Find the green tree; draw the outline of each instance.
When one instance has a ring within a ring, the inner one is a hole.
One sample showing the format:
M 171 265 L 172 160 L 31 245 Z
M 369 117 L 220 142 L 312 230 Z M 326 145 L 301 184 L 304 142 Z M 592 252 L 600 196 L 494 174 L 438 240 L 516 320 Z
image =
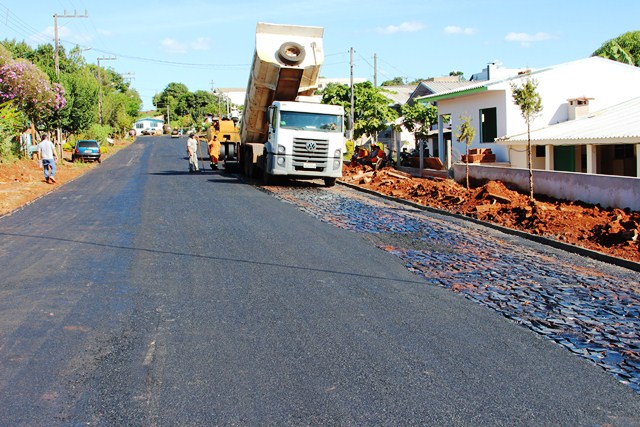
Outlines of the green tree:
M 64 130 L 74 134 L 89 128 L 91 124 L 97 122 L 98 118 L 98 83 L 87 66 L 72 73 L 62 75 L 61 79 L 66 91 L 67 104 L 59 113 L 60 127 Z
M 127 107 L 130 100 L 126 93 L 115 91 L 103 98 L 103 123 L 109 126 L 119 135 L 123 135 L 132 127 L 133 117 L 127 114 Z
M 6 160 L 16 154 L 18 150 L 19 144 L 17 144 L 16 136 L 23 124 L 23 117 L 12 104 L 11 100 L 0 104 L 0 162 Z
M 456 130 L 455 135 L 458 140 L 465 143 L 466 147 L 466 184 L 467 192 L 471 191 L 470 190 L 469 175 L 469 148 L 475 138 L 476 130 L 472 123 L 472 118 L 467 115 L 461 115 L 460 118 L 460 124 Z
M 33 54 L 33 49 L 27 43 L 23 41 L 19 42 L 14 39 L 10 40 L 4 39 L 0 44 L 10 53 L 11 57 L 16 59 L 20 58 L 27 59 L 31 58 Z
M 353 126 L 355 139 L 365 135 L 370 136 L 387 128 L 389 123 L 394 121 L 398 116 L 396 111 L 389 105 L 393 102 L 382 94 L 382 90 L 373 86 L 371 82 L 362 82 L 354 85 L 354 122 Z M 350 87 L 338 84 L 328 84 L 323 93 L 322 98 L 322 102 L 326 104 L 341 105 L 345 108 L 346 115 L 348 116 L 350 112 Z
M 403 77 L 394 77 L 393 79 L 385 81 L 380 84 L 380 86 L 398 86 L 406 84 L 407 79 Z
M 59 64 L 60 72 L 56 73 L 54 59 L 54 47 L 49 44 L 41 45 L 34 49 L 25 43 L 12 40 L 3 40 L 0 45 L 7 49 L 3 52 L 0 48 L 0 67 L 7 51 L 11 53 L 16 60 L 25 60 L 32 64 L 35 69 L 24 71 L 21 77 L 27 83 L 22 85 L 22 91 L 32 93 L 31 87 L 48 75 L 48 83 L 54 89 L 59 91 L 58 95 L 63 93 L 66 104 L 63 108 L 46 109 L 47 103 L 41 101 L 48 91 L 35 92 L 39 98 L 38 104 L 47 111 L 39 112 L 36 124 L 40 127 L 52 128 L 59 127 L 68 132 L 77 133 L 89 129 L 98 119 L 98 95 L 101 91 L 103 98 L 108 104 L 109 120 L 114 128 L 120 130 L 125 123 L 130 123 L 135 119 L 142 104 L 139 94 L 130 88 L 123 76 L 111 69 L 99 68 L 93 64 L 87 64 L 82 54 L 82 50 L 77 45 L 68 52 L 61 46 L 59 52 Z M 13 101 L 17 108 L 32 117 L 33 113 L 27 113 L 29 106 Z M 56 82 L 62 85 L 58 89 Z
M 538 82 L 529 75 L 519 87 L 516 83 L 511 83 L 513 102 L 520 108 L 521 114 L 527 125 L 527 151 L 529 175 L 529 183 L 530 201 L 534 203 L 534 188 L 533 177 L 531 135 L 531 124 L 535 118 L 539 115 L 543 108 L 541 98 L 537 91 Z
M 598 56 L 606 58 L 631 65 L 640 66 L 640 31 L 630 31 L 606 42 L 591 55 L 594 56 Z
M 416 144 L 418 146 L 419 141 L 427 138 L 431 126 L 437 122 L 438 114 L 438 108 L 430 104 L 426 104 L 418 102 L 413 105 L 403 104 L 401 108 L 402 120 L 402 124 L 408 131 L 413 132 Z

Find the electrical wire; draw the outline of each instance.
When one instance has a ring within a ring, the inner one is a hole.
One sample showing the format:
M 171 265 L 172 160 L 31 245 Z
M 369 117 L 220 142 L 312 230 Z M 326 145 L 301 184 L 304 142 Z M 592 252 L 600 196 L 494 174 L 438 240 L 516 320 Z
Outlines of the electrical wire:
M 16 15 L 4 4 L 0 3 L 0 14 L 4 15 L 5 26 L 9 28 L 24 38 L 33 40 L 37 42 L 47 43 L 51 42 L 51 39 L 43 36 L 41 32 L 32 27 L 26 22 L 21 19 Z M 33 34 L 27 34 L 24 30 L 31 30 Z

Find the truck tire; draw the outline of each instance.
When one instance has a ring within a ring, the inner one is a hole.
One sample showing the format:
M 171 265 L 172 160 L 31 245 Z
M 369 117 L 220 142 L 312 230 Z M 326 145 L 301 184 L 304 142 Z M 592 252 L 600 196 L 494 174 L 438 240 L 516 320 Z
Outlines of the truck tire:
M 278 51 L 278 56 L 282 62 L 288 65 L 297 65 L 303 62 L 306 54 L 303 46 L 295 42 L 284 42 L 280 47 Z
M 336 182 L 336 178 L 334 177 L 326 177 L 325 176 L 324 181 L 326 187 L 331 187 L 335 186 Z
M 263 153 L 262 172 L 262 180 L 264 185 L 271 185 L 273 182 L 273 178 L 268 172 L 268 154 L 266 151 Z
M 246 177 L 250 177 L 250 162 L 247 148 L 243 147 L 241 159 L 242 170 L 244 174 Z

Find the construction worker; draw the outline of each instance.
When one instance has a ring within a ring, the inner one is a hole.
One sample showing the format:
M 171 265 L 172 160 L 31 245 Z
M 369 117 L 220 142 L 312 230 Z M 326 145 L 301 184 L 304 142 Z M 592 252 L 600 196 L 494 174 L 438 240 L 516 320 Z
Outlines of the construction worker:
M 189 137 L 187 141 L 187 151 L 189 158 L 189 172 L 199 172 L 198 161 L 197 151 L 198 145 L 198 141 L 195 137 L 195 133 L 190 131 Z
M 217 138 L 217 135 L 213 135 L 212 139 L 208 140 L 208 148 L 211 164 L 211 169 L 218 170 L 218 165 L 220 150 L 221 145 Z
M 369 156 L 369 152 L 363 144 L 362 146 L 358 147 L 357 154 L 352 160 L 351 165 L 352 167 L 357 165 L 358 164 L 362 164 L 363 161 Z

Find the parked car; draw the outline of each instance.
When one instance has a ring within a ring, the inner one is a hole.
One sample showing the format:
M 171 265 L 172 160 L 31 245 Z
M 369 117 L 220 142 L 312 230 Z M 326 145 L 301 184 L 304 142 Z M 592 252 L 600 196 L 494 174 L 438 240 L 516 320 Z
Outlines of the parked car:
M 176 138 L 180 137 L 180 131 L 177 129 L 173 129 L 171 132 L 171 138 Z
M 78 140 L 72 153 L 72 161 L 80 160 L 81 161 L 97 161 L 99 164 L 101 161 L 101 153 L 100 144 L 95 140 Z
M 152 127 L 150 128 L 144 129 L 142 132 L 143 135 L 155 135 L 160 133 L 161 132 L 159 128 Z

